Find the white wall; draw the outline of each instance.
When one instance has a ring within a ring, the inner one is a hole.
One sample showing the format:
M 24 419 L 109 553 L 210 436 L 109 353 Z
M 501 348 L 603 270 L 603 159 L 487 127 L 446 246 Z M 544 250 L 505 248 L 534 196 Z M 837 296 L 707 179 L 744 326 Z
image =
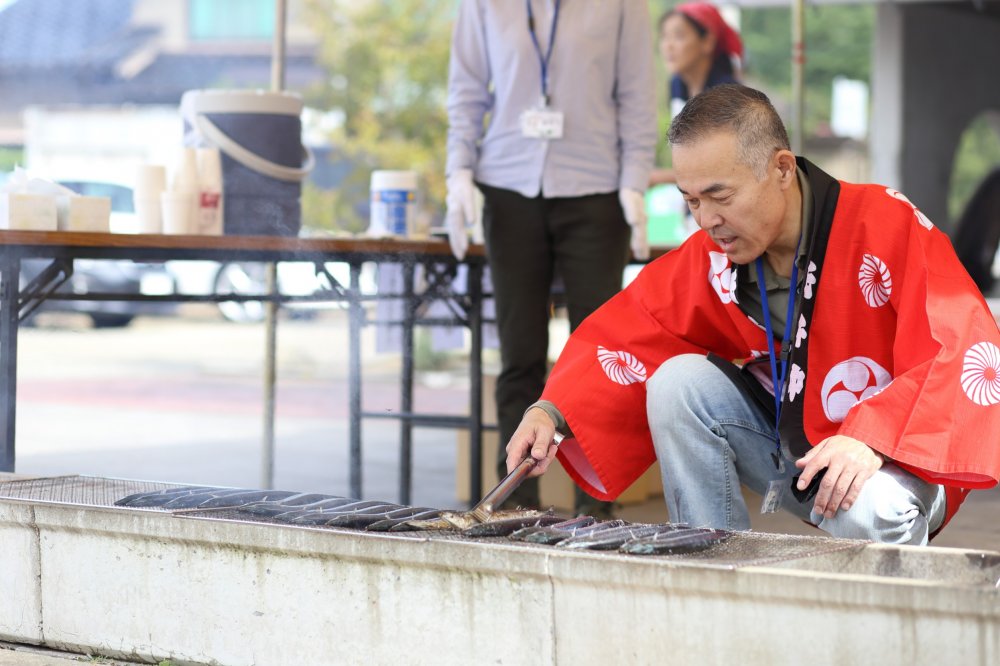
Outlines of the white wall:
M 136 165 L 145 162 L 171 165 L 182 140 L 182 123 L 178 110 L 169 106 L 149 107 L 69 107 L 53 109 L 31 106 L 24 114 L 25 136 L 25 166 L 33 176 L 53 180 L 77 179 L 103 181 L 133 186 Z

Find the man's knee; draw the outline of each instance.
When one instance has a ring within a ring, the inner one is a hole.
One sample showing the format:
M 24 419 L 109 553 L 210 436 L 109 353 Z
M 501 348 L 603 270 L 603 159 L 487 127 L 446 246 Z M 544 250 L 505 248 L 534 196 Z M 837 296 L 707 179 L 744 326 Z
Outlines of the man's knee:
M 683 400 L 693 389 L 697 389 L 704 380 L 706 370 L 715 369 L 704 355 L 694 354 L 682 354 L 666 360 L 646 382 L 647 398 L 647 411 L 652 414 L 655 409 L 674 404 L 679 400 Z
M 835 537 L 872 540 L 881 543 L 923 545 L 927 544 L 937 486 L 931 486 L 914 491 L 900 476 L 908 473 L 891 466 L 876 474 L 866 482 L 859 497 L 848 511 L 840 510 L 833 519 L 821 519 L 820 527 Z
M 710 378 L 718 371 L 705 356 L 694 354 L 684 354 L 672 358 L 663 363 L 646 383 L 647 397 L 646 404 L 647 420 L 656 446 L 660 447 L 668 440 L 676 439 L 669 436 L 681 422 L 691 423 L 691 416 L 697 421 L 702 421 L 715 392 L 710 387 Z

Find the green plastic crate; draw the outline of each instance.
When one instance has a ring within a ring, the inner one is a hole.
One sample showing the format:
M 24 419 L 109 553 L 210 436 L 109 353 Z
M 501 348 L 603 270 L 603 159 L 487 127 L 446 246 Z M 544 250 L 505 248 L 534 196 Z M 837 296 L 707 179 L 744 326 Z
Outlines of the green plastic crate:
M 655 185 L 648 189 L 645 196 L 646 209 L 648 220 L 648 240 L 651 245 L 680 245 L 689 235 L 683 221 L 687 209 L 679 190 L 672 184 Z

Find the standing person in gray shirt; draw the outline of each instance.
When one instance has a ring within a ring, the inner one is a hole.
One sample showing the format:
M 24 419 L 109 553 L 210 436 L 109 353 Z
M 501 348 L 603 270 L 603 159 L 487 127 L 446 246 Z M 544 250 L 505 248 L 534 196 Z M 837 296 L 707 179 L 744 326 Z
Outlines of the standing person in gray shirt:
M 620 289 L 628 258 L 648 259 L 644 194 L 652 167 L 657 130 L 651 25 L 646 2 L 635 0 L 462 0 L 453 33 L 448 92 L 447 226 L 453 253 L 462 259 L 468 246 L 468 230 L 477 224 L 476 187 L 484 194 L 482 220 L 496 303 L 502 366 L 496 390 L 500 442 L 509 441 L 526 410 L 542 392 L 547 372 L 548 329 L 553 279 L 563 282 L 571 330 Z M 527 507 L 539 506 L 537 481 L 523 484 L 510 502 Z M 611 505 L 582 505 L 578 494 L 577 511 L 607 515 Z M 497 461 L 500 474 L 507 473 L 502 447 Z

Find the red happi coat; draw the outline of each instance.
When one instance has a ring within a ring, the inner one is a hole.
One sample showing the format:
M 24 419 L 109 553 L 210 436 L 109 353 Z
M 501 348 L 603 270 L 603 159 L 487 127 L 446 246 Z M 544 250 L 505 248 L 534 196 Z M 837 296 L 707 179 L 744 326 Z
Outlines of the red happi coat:
M 859 439 L 921 478 L 947 486 L 947 523 L 971 489 L 993 487 L 1000 477 L 1000 332 L 985 302 L 956 257 L 949 239 L 900 193 L 880 186 L 839 183 L 805 160 L 798 162 L 810 181 L 814 198 L 805 276 L 799 281 L 798 302 L 780 430 L 783 440 L 798 438 L 814 445 L 837 433 Z M 731 360 L 743 360 L 767 351 L 765 332 L 734 303 L 737 270 L 704 231 L 697 233 L 680 247 L 649 264 L 629 286 L 583 322 L 572 335 L 553 370 L 542 397 L 558 406 L 575 437 L 560 446 L 559 459 L 575 481 L 596 498 L 613 500 L 656 460 L 646 417 L 645 382 L 667 358 L 684 353 L 712 353 Z

